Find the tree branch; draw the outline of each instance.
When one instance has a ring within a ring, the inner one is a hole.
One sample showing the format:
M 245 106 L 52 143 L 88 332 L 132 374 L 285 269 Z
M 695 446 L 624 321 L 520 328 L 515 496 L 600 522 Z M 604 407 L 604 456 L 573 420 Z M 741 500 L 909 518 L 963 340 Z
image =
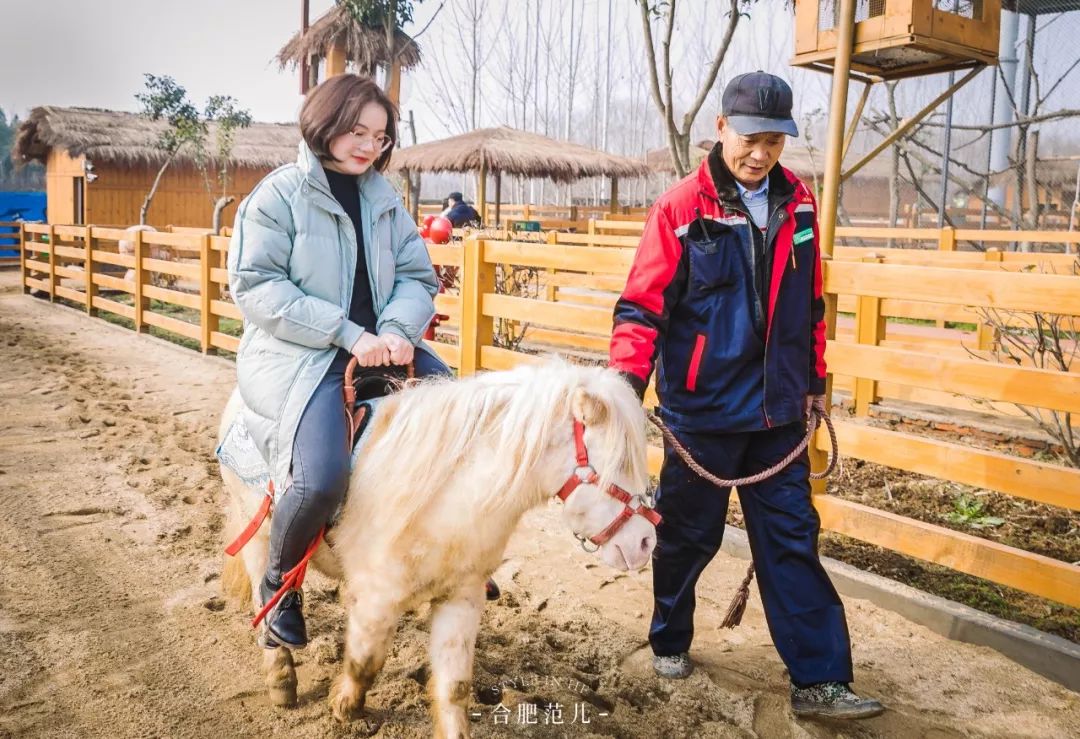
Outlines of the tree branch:
M 741 18 L 738 8 L 739 0 L 730 0 L 729 23 L 723 39 L 711 66 L 708 74 L 693 104 L 684 116 L 683 123 L 683 134 L 689 134 L 692 124 L 712 89 L 733 38 L 734 33 Z

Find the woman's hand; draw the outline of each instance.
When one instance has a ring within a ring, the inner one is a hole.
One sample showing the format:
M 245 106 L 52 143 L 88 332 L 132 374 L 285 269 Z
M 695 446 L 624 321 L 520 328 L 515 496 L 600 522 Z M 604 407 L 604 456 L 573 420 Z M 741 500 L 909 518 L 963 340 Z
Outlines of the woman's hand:
M 390 362 L 396 365 L 407 365 L 412 362 L 414 354 L 414 345 L 409 341 L 394 333 L 387 332 L 387 333 L 380 334 L 379 338 L 385 345 L 389 352 Z
M 358 361 L 361 367 L 387 366 L 391 363 L 391 352 L 384 340 L 369 332 L 364 332 L 352 347 L 350 352 Z

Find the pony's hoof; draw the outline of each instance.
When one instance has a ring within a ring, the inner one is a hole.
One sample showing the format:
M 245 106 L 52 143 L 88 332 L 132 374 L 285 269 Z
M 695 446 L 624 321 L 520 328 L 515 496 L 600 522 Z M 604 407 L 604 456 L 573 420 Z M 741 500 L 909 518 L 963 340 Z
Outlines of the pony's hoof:
M 362 711 L 364 702 L 364 695 L 350 678 L 344 675 L 340 675 L 335 681 L 330 692 L 329 702 L 334 718 L 338 721 L 344 723 L 351 721 Z
M 297 703 L 297 693 L 296 684 L 271 687 L 268 690 L 268 694 L 271 704 L 277 707 L 286 708 L 293 708 Z
M 294 664 L 291 654 L 288 649 L 278 648 L 264 651 L 264 683 L 267 688 L 269 698 L 272 704 L 279 707 L 291 707 L 297 704 L 297 682 Z

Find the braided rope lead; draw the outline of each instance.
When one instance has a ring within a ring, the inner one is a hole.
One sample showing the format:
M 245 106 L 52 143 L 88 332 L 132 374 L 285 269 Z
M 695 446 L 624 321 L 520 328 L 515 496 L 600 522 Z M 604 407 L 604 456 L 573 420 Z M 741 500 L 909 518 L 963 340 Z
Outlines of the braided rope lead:
M 807 433 L 797 446 L 782 460 L 768 469 L 747 477 L 727 480 L 715 476 L 694 460 L 691 454 L 679 441 L 669 427 L 651 411 L 647 412 L 648 420 L 659 428 L 667 444 L 672 447 L 688 467 L 704 479 L 720 487 L 737 487 L 758 483 L 773 476 L 788 466 L 806 450 L 823 419 L 830 437 L 831 449 L 826 470 L 808 475 L 813 479 L 824 479 L 834 471 L 838 460 L 838 439 L 830 416 L 816 407 L 811 407 Z M 721 624 L 721 628 L 733 629 L 740 623 L 749 599 L 749 587 L 756 571 L 752 560 Z
M 715 476 L 697 462 L 677 438 L 672 430 L 652 411 L 647 412 L 647 419 L 659 429 L 668 445 L 672 447 L 689 468 L 704 479 L 719 487 L 736 487 L 755 484 L 771 477 L 787 467 L 807 449 L 823 419 L 830 437 L 831 451 L 826 469 L 820 472 L 810 474 L 810 479 L 823 479 L 829 476 L 835 469 L 838 457 L 838 443 L 834 427 L 830 416 L 813 407 L 810 413 L 807 433 L 790 453 L 776 464 L 760 472 L 746 477 L 729 480 Z

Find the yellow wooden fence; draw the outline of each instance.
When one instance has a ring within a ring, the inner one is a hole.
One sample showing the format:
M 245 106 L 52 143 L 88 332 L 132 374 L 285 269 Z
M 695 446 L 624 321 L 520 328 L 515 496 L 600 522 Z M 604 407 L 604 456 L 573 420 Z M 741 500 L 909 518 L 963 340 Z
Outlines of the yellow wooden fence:
M 997 364 L 915 348 L 891 346 L 880 340 L 880 320 L 889 306 L 910 302 L 949 309 L 987 307 L 1080 316 L 1080 278 L 1072 275 L 897 263 L 862 256 L 825 262 L 824 286 L 828 294 L 855 301 L 855 329 L 850 340 L 831 341 L 827 356 L 831 371 L 854 378 L 860 402 L 869 402 L 885 383 L 1080 414 L 1080 375 Z M 204 352 L 238 349 L 238 339 L 220 331 L 221 318 L 241 318 L 238 309 L 223 294 L 227 238 L 195 233 L 136 233 L 91 226 L 23 225 L 20 253 L 23 286 L 81 306 L 91 315 L 103 310 L 129 318 L 140 332 L 152 325 L 196 341 Z M 624 281 L 635 252 L 630 247 L 472 240 L 458 246 L 432 246 L 429 250 L 434 264 L 459 267 L 462 279 L 459 295 L 438 295 L 436 307 L 458 327 L 458 342 L 434 341 L 435 352 L 464 375 L 538 361 L 538 356 L 494 346 L 496 320 L 514 321 L 550 331 L 606 337 L 611 327 L 611 308 L 499 294 L 496 289 L 497 264 Z M 1080 608 L 1080 567 L 828 495 L 814 494 L 824 528 Z M 837 429 L 844 456 L 1070 509 L 1080 511 L 1080 471 L 838 418 Z M 152 309 L 151 300 L 187 309 L 188 321 Z M 179 254 L 179 262 L 156 259 L 150 253 L 154 246 L 168 246 Z M 117 254 L 118 240 L 133 239 L 136 255 Z M 160 274 L 180 279 L 179 289 L 153 284 Z M 650 469 L 657 472 L 663 452 L 649 449 Z M 815 457 L 820 459 L 826 439 L 816 441 Z M 131 305 L 115 299 L 117 293 L 132 295 Z M 126 269 L 133 269 L 133 279 L 122 278 Z M 645 402 L 656 403 L 651 388 Z

